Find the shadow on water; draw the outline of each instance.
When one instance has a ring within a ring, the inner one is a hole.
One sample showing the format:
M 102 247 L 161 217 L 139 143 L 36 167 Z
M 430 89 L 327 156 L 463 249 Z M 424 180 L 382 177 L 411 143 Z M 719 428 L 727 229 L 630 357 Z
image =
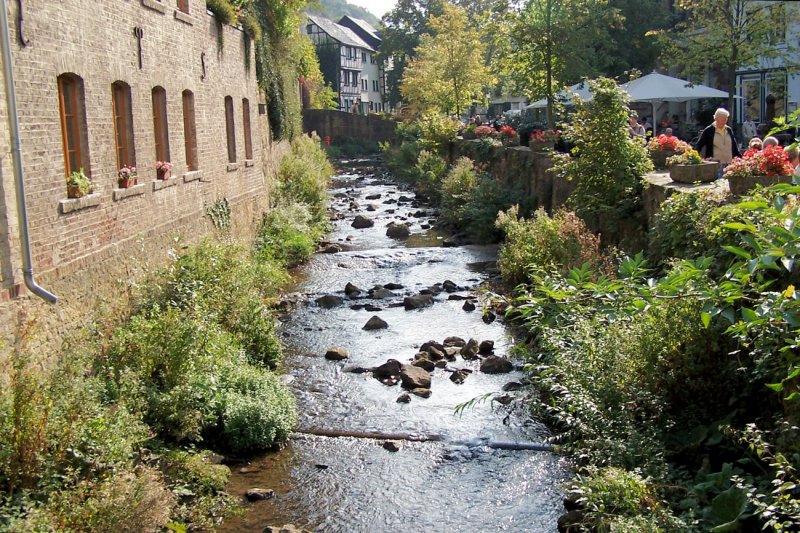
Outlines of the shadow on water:
M 341 245 L 342 253 L 318 254 L 306 265 L 296 290 L 307 296 L 307 304 L 301 305 L 280 325 L 287 348 L 286 379 L 299 401 L 298 430 L 312 429 L 440 436 L 440 442 L 400 442 L 397 453 L 383 449 L 384 440 L 294 434 L 283 451 L 256 458 L 244 467 L 234 467 L 228 491 L 238 495 L 253 487 L 273 488 L 275 498 L 250 504 L 245 515 L 225 523 L 220 531 L 262 531 L 265 526 L 290 523 L 320 532 L 492 532 L 496 531 L 555 532 L 568 465 L 553 453 L 491 449 L 479 440 L 540 442 L 548 436 L 545 428 L 535 421 L 509 413 L 496 402 L 482 401 L 456 415 L 455 406 L 489 393 L 500 391 L 506 383 L 521 379 L 519 371 L 497 375 L 481 374 L 479 361 L 458 360 L 432 373 L 431 398 L 412 396 L 409 403 L 397 403 L 403 389 L 382 384 L 369 374 L 348 372 L 354 367 L 372 368 L 391 358 L 409 362 L 423 342 L 454 336 L 494 341 L 495 355 L 507 355 L 512 343 L 500 322 L 484 323 L 477 291 L 496 261 L 496 246 L 441 247 L 445 237 L 431 227 L 437 213 L 418 202 L 412 191 L 368 173 L 375 169 L 362 168 L 334 179 L 332 208 L 340 215 L 328 240 Z M 432 307 L 406 312 L 402 299 L 443 283 L 451 280 L 457 289 L 436 294 Z M 379 298 L 345 297 L 344 287 L 349 282 L 366 291 L 378 285 L 395 284 Z M 390 222 L 407 224 L 412 234 L 405 242 L 386 237 L 386 227 Z M 344 347 L 350 356 L 343 362 L 326 361 L 323 356 L 328 347 Z M 316 305 L 315 298 L 331 294 L 345 298 L 343 304 L 329 309 Z M 375 314 L 390 325 L 380 331 L 365 331 L 362 326 Z M 454 368 L 473 371 L 460 386 L 449 379 Z M 359 230 L 351 226 L 356 215 L 366 215 L 376 224 Z M 464 297 L 477 303 L 476 311 L 463 311 Z

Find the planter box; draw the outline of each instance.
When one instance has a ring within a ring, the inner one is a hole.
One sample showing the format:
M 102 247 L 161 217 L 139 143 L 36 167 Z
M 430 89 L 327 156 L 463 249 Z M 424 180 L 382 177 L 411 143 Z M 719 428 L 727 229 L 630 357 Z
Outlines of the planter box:
M 765 187 L 780 183 L 792 183 L 792 176 L 779 176 L 751 176 L 739 178 L 728 179 L 729 189 L 732 194 L 739 196 L 746 194 L 756 187 L 757 184 Z
M 720 167 L 719 163 L 715 162 L 704 162 L 694 165 L 673 165 L 669 167 L 670 177 L 674 182 L 685 183 L 710 182 L 717 179 L 717 173 Z
M 675 155 L 677 153 L 673 150 L 657 150 L 659 151 L 650 152 L 650 155 L 656 169 L 663 169 L 667 168 L 666 162 L 667 158 Z

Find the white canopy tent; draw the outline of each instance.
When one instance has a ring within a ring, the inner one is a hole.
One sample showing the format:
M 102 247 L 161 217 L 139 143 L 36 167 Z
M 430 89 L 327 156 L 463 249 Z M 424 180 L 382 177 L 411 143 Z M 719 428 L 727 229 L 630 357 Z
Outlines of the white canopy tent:
M 571 86 L 555 94 L 555 99 L 564 101 L 568 103 L 572 103 L 572 98 L 576 96 L 582 100 L 587 101 L 591 99 L 591 93 L 589 88 L 588 81 L 585 80 L 577 84 Z M 541 99 L 526 106 L 526 109 L 534 109 L 545 108 L 547 105 L 547 99 Z
M 686 102 L 693 100 L 707 98 L 728 98 L 730 93 L 700 84 L 693 84 L 689 81 L 654 72 L 620 86 L 629 94 L 631 102 L 647 102 L 652 104 L 652 120 L 656 125 L 656 104 L 663 102 Z

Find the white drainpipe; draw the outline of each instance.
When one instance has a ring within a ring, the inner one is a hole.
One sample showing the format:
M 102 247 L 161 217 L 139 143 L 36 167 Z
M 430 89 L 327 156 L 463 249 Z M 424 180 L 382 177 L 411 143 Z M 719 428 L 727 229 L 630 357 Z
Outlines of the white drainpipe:
M 24 281 L 28 289 L 37 296 L 50 303 L 57 303 L 57 297 L 37 284 L 33 277 L 32 260 L 30 245 L 27 213 L 25 199 L 25 193 L 18 119 L 12 61 L 6 0 L 0 0 L 0 54 L 2 54 L 3 71 L 12 148 L 12 156 L 16 198 Z

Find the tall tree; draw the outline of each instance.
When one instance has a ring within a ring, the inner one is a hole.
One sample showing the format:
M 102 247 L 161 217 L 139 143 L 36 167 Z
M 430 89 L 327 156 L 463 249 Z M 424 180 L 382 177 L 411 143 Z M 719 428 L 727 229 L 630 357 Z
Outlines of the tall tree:
M 528 0 L 509 29 L 509 37 L 500 62 L 502 68 L 518 90 L 523 91 L 530 97 L 544 96 L 548 99 L 547 112 L 549 128 L 554 126 L 552 107 L 554 86 L 597 75 L 601 70 L 596 66 L 600 63 L 601 44 L 609 39 L 609 29 L 620 22 L 618 10 L 611 8 L 607 0 Z
M 389 102 L 393 107 L 401 100 L 400 83 L 404 76 L 405 70 L 410 60 L 414 58 L 422 35 L 431 33 L 428 24 L 430 15 L 441 15 L 445 0 L 398 0 L 395 8 L 384 16 L 382 20 L 384 28 L 379 54 L 382 59 L 392 58 L 393 68 L 387 72 L 387 82 L 389 86 Z
M 709 65 L 719 65 L 721 87 L 729 92 L 728 109 L 733 110 L 733 103 L 736 78 L 736 71 L 744 67 L 757 67 L 765 61 L 775 60 L 788 61 L 797 51 L 797 45 L 786 38 L 786 31 L 792 21 L 796 19 L 796 10 L 787 8 L 787 2 L 771 2 L 759 0 L 677 0 L 676 7 L 682 12 L 682 20 L 669 32 L 664 32 L 665 42 L 670 45 L 663 57 L 669 57 L 672 64 L 684 63 L 688 74 L 701 78 Z
M 486 46 L 481 42 L 479 32 L 469 26 L 466 10 L 446 3 L 441 16 L 430 16 L 429 26 L 435 35 L 423 35 L 416 50 L 417 56 L 407 67 L 401 85 L 401 93 L 413 106 L 420 110 L 436 109 L 448 113 L 456 113 L 459 117 L 465 109 L 474 102 L 484 86 L 489 85 L 488 71 L 483 61 Z

